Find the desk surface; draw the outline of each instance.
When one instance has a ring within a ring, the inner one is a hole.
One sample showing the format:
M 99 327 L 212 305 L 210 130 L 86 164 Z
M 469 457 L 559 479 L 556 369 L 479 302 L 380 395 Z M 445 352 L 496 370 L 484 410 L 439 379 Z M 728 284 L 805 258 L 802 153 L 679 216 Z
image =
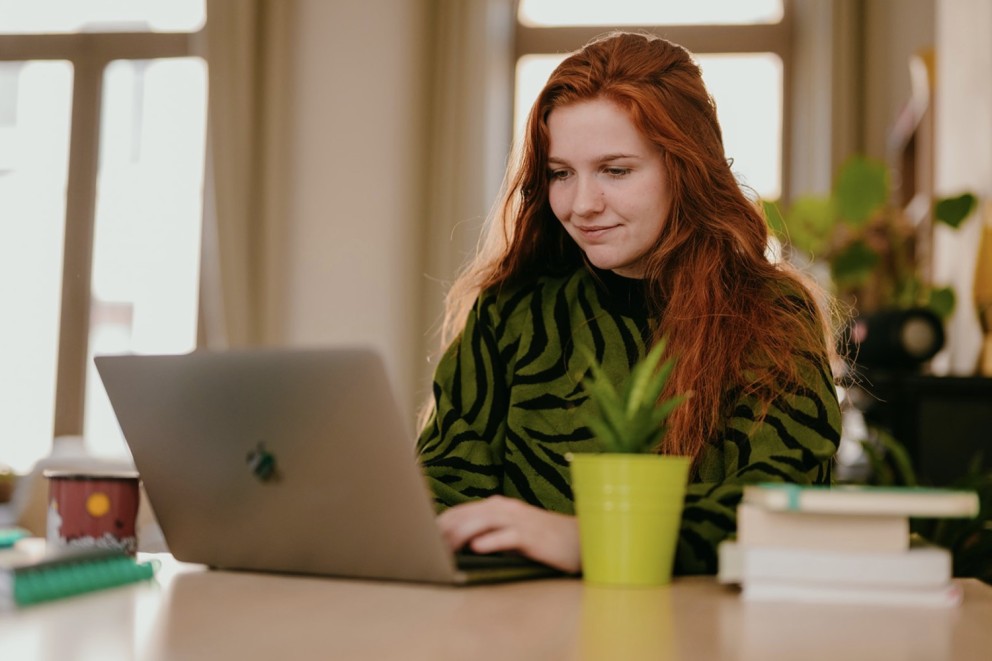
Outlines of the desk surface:
M 676 579 L 669 587 L 645 589 L 594 588 L 574 579 L 552 579 L 481 587 L 455 588 L 217 571 L 180 563 L 164 554 L 155 582 L 99 592 L 13 611 L 0 611 L 0 659 L 275 659 L 284 658 L 480 660 L 616 659 L 695 660 L 854 659 L 986 660 L 992 647 L 992 587 L 966 579 L 964 605 L 957 609 L 882 608 L 743 603 L 735 590 L 705 578 Z

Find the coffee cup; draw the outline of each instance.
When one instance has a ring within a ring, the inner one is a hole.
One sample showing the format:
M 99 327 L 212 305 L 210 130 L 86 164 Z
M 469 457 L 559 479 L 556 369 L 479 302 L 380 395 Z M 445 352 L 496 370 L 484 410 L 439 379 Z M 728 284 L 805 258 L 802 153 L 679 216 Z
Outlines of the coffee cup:
M 49 483 L 49 492 L 46 534 L 48 546 L 53 549 L 112 549 L 134 555 L 137 550 L 136 520 L 140 498 L 139 477 L 136 472 L 102 472 L 50 471 L 43 472 Z

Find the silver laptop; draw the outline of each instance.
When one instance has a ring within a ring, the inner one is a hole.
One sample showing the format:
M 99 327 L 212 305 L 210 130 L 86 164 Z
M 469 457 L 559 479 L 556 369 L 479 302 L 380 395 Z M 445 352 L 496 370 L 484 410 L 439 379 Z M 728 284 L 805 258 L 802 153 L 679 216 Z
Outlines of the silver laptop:
M 221 568 L 454 584 L 508 580 L 554 574 L 553 570 L 516 556 L 457 556 L 449 552 L 437 529 L 430 493 L 416 458 L 413 440 L 399 414 L 381 358 L 372 350 L 357 348 L 313 350 L 251 350 L 218 352 L 198 351 L 183 355 L 123 355 L 94 359 L 169 549 L 177 559 Z

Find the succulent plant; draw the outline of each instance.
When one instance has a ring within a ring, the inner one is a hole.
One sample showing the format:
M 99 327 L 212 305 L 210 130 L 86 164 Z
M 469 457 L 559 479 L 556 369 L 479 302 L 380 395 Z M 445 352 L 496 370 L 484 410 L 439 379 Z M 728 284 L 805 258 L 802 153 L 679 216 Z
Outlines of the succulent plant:
M 589 373 L 582 386 L 596 406 L 596 411 L 586 417 L 585 422 L 596 436 L 602 451 L 612 453 L 648 453 L 656 451 L 666 431 L 665 420 L 688 396 L 682 394 L 660 399 L 675 364 L 675 358 L 671 357 L 662 362 L 667 342 L 663 338 L 633 367 L 625 383 L 619 391 L 596 361 L 591 361 Z

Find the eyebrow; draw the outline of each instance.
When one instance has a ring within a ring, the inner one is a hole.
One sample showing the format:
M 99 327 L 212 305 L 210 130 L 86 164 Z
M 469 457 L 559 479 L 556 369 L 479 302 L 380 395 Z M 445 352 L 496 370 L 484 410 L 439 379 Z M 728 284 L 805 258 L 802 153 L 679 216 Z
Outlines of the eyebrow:
M 596 162 L 599 163 L 605 163 L 622 159 L 638 159 L 642 157 L 636 154 L 616 153 L 604 155 L 598 158 Z M 557 157 L 551 156 L 548 160 L 548 164 L 561 164 L 563 165 L 568 163 L 568 161 Z

